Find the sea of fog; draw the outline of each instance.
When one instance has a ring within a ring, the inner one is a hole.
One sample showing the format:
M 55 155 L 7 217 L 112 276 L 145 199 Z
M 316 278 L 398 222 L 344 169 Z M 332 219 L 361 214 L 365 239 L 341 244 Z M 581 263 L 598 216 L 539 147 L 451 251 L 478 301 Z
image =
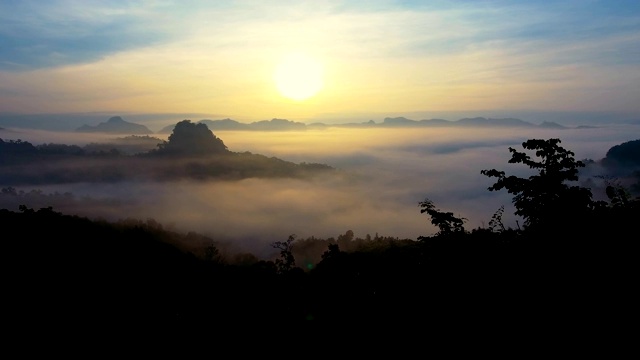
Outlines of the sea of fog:
M 130 218 L 145 220 L 152 219 L 173 230 L 198 232 L 260 256 L 270 256 L 275 250 L 269 245 L 275 241 L 284 241 L 290 236 L 323 238 L 336 237 L 351 229 L 357 238 L 377 235 L 411 239 L 436 233 L 427 216 L 420 213 L 419 202 L 429 197 L 437 208 L 467 219 L 465 226 L 469 229 L 487 225 L 492 216 L 501 206 L 505 206 L 504 225 L 515 227 L 521 220 L 514 216 L 510 193 L 487 191 L 495 180 L 479 173 L 484 169 L 499 169 L 515 175 L 524 176 L 532 173 L 522 164 L 507 164 L 510 158 L 509 147 L 522 151 L 521 143 L 529 139 L 559 138 L 563 147 L 574 152 L 576 159 L 600 160 L 612 146 L 640 138 L 640 125 L 613 125 L 607 127 L 573 129 L 475 128 L 344 129 L 340 127 L 293 132 L 215 131 L 216 135 L 234 152 L 251 152 L 294 162 L 325 163 L 338 169 L 334 174 L 320 176 L 309 180 L 252 178 L 239 181 L 199 181 L 49 185 L 36 187 L 43 192 L 69 192 L 78 197 L 87 197 L 104 201 L 74 203 L 53 210 L 96 218 L 111 220 Z M 82 144 L 109 140 L 105 137 L 84 134 L 20 130 L 0 132 L 2 140 L 20 139 L 35 144 L 46 143 Z M 598 176 L 601 169 L 593 167 L 583 176 Z M 33 187 L 14 187 L 29 192 Z M 157 135 L 165 140 L 167 135 Z

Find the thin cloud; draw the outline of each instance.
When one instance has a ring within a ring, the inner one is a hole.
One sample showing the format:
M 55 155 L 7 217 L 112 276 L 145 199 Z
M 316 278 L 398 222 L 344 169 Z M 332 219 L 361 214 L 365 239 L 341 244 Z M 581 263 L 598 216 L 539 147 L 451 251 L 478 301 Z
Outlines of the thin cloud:
M 21 113 L 99 112 L 216 113 L 225 117 L 255 121 L 274 117 L 305 121 L 329 112 L 344 114 L 362 112 L 394 114 L 399 112 L 528 110 L 640 112 L 637 96 L 640 79 L 640 6 L 637 1 L 604 2 L 584 1 L 468 1 L 442 2 L 386 1 L 345 3 L 341 1 L 311 2 L 242 1 L 213 4 L 209 2 L 85 2 L 55 1 L 43 3 L 3 2 L 0 8 L 0 106 L 3 110 Z M 325 69 L 324 89 L 303 104 L 285 100 L 276 92 L 272 74 L 280 59 L 292 51 L 309 52 Z

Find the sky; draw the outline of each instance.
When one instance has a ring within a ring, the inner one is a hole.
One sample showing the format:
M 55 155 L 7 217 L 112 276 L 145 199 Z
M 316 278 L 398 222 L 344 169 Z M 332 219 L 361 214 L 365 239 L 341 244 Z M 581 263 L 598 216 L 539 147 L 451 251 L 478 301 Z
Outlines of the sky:
M 415 119 L 444 118 L 446 114 L 517 117 L 522 114 L 559 112 L 590 113 L 615 113 L 640 118 L 640 1 L 632 0 L 388 1 L 162 1 L 57 1 L 1 0 L 0 5 L 0 113 L 33 114 L 100 113 L 114 115 L 198 113 L 209 118 L 231 118 L 245 123 L 278 117 L 301 122 L 340 122 L 402 116 Z

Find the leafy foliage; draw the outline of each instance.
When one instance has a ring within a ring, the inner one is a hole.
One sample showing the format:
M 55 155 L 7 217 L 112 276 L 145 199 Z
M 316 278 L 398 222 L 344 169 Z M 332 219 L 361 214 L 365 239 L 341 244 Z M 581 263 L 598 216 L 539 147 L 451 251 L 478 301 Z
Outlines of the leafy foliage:
M 431 223 L 439 228 L 439 230 L 436 234 L 436 236 L 443 236 L 464 233 L 465 231 L 463 224 L 468 219 L 460 217 L 456 217 L 452 212 L 444 212 L 436 208 L 432 201 L 428 198 L 419 203 L 421 208 L 421 213 L 427 213 L 431 218 Z M 419 238 L 423 240 L 424 236 Z
M 280 258 L 275 260 L 275 264 L 280 274 L 286 273 L 292 270 L 295 266 L 295 259 L 292 252 L 293 246 L 296 236 L 292 234 L 286 241 L 278 241 L 273 243 L 272 246 L 273 247 L 280 250 Z
M 502 205 L 492 216 L 491 220 L 489 222 L 489 228 L 491 231 L 500 232 L 506 231 L 506 229 L 502 221 L 502 217 L 504 212 L 504 205 Z
M 512 156 L 508 163 L 521 163 L 538 172 L 524 179 L 513 175 L 507 176 L 504 171 L 500 171 L 493 169 L 480 171 L 484 175 L 497 178 L 496 182 L 488 188 L 491 192 L 506 189 L 509 193 L 514 194 L 513 203 L 516 209 L 516 215 L 523 216 L 525 227 L 535 227 L 550 226 L 570 222 L 570 218 L 574 218 L 582 216 L 597 205 L 592 199 L 591 189 L 569 185 L 568 182 L 578 181 L 578 169 L 584 166 L 583 162 L 574 160 L 574 153 L 560 146 L 560 139 L 543 140 L 539 139 L 531 139 L 522 143 L 523 149 L 533 151 L 538 159 L 534 159 L 525 152 L 521 152 L 509 147 Z
M 617 179 L 613 178 L 613 179 L 602 176 L 597 176 L 604 180 L 606 187 L 605 192 L 610 201 L 612 207 L 619 208 L 629 206 L 632 201 L 633 201 L 631 193 L 627 188 L 623 187 Z

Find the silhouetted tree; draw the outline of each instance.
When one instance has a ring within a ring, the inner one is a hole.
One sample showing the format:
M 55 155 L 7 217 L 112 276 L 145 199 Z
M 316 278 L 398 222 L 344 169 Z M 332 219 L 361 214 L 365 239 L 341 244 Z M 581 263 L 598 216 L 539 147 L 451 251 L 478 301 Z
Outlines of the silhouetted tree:
M 5 187 L 7 188 L 3 188 L 0 190 L 0 194 L 5 195 L 13 196 L 17 196 L 18 195 L 17 190 L 13 187 Z
M 506 230 L 506 229 L 502 221 L 502 216 L 504 212 L 504 205 L 503 205 L 493 214 L 491 219 L 489 222 L 489 228 L 491 231 L 498 232 L 502 232 Z
M 572 219 L 578 219 L 585 215 L 597 205 L 592 199 L 591 189 L 577 186 L 571 186 L 566 183 L 578 180 L 578 169 L 584 166 L 583 162 L 574 160 L 574 153 L 559 146 L 560 139 L 543 140 L 539 139 L 531 139 L 522 143 L 523 149 L 535 151 L 535 155 L 539 160 L 532 159 L 527 153 L 518 151 L 509 146 L 512 156 L 508 163 L 522 163 L 532 169 L 536 170 L 537 174 L 525 178 L 521 178 L 513 175 L 507 176 L 504 171 L 492 170 L 482 170 L 481 174 L 499 179 L 487 189 L 491 191 L 497 191 L 503 189 L 514 195 L 513 200 L 516 210 L 515 214 L 523 217 L 525 228 L 560 226 L 562 224 L 570 224 Z
M 466 232 L 463 225 L 467 218 L 457 217 L 451 212 L 444 212 L 437 209 L 431 200 L 427 198 L 423 201 L 419 203 L 421 208 L 421 213 L 427 213 L 431 218 L 431 223 L 439 228 L 439 230 L 436 234 L 436 236 L 441 236 L 455 234 L 460 234 Z M 427 238 L 420 235 L 419 240 L 424 240 Z
M 0 154 L 5 153 L 9 153 L 14 155 L 31 154 L 36 153 L 37 151 L 36 147 L 31 144 L 30 142 L 24 141 L 20 139 L 15 140 L 3 141 L 0 137 Z
M 324 260 L 334 258 L 340 254 L 341 252 L 338 244 L 328 244 L 328 250 L 327 250 L 322 254 L 321 258 Z
M 279 241 L 272 243 L 272 247 L 276 248 L 280 250 L 280 258 L 275 260 L 275 264 L 277 268 L 279 273 L 283 274 L 291 270 L 295 267 L 295 259 L 292 252 L 293 246 L 296 236 L 292 234 L 289 236 L 288 240 L 283 242 Z
M 205 247 L 204 252 L 204 260 L 212 262 L 216 262 L 220 261 L 220 252 L 218 248 L 213 244 L 210 244 Z
M 341 235 L 339 235 L 337 239 L 337 243 L 341 248 L 346 250 L 350 248 L 353 240 L 354 238 L 354 233 L 352 230 L 348 230 L 345 234 Z
M 605 192 L 610 201 L 611 206 L 615 208 L 628 206 L 632 199 L 630 191 L 622 186 L 617 181 L 613 180 L 605 180 L 606 186 Z
M 39 145 L 35 148 L 42 154 L 50 154 L 71 155 L 84 155 L 84 150 L 80 146 L 76 145 L 72 145 L 49 143 Z

